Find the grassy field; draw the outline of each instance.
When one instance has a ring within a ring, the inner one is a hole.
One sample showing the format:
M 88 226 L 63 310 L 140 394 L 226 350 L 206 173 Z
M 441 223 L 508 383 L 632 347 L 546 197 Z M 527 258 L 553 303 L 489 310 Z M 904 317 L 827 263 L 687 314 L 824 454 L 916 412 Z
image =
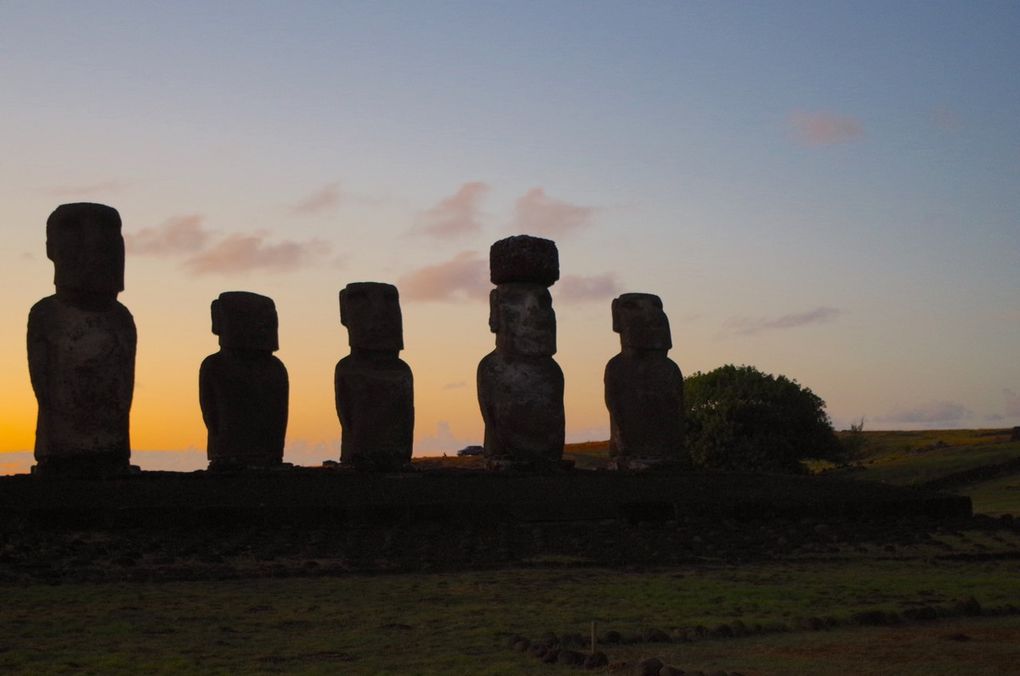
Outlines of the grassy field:
M 863 432 L 864 443 L 860 456 L 852 468 L 834 470 L 837 475 L 901 485 L 919 485 L 949 479 L 947 490 L 972 497 L 975 512 L 994 515 L 1009 514 L 1020 515 L 1020 466 L 1014 467 L 1005 475 L 970 481 L 965 478 L 958 482 L 950 481 L 962 473 L 1020 462 L 1020 442 L 1010 440 L 1010 429 L 992 430 L 951 430 Z
M 537 638 L 546 633 L 584 633 L 594 619 L 604 629 L 631 635 L 653 627 L 667 632 L 739 622 L 795 631 L 752 639 L 710 640 L 693 643 L 602 646 L 614 662 L 659 653 L 687 667 L 735 669 L 745 673 L 790 673 L 795 664 L 802 673 L 836 673 L 859 658 L 850 650 L 840 658 L 822 644 L 836 642 L 857 647 L 879 628 L 841 628 L 818 634 L 798 630 L 814 618 L 847 625 L 855 613 L 878 610 L 900 613 L 921 606 L 952 607 L 957 600 L 974 596 L 986 608 L 1020 601 L 1020 579 L 1015 562 L 930 562 L 905 558 L 824 563 L 802 562 L 735 567 L 702 567 L 641 571 L 566 569 L 276 580 L 270 579 L 180 583 L 55 586 L 40 585 L 4 590 L 0 614 L 0 671 L 17 673 L 92 672 L 166 672 L 238 673 L 271 672 L 380 674 L 533 674 L 566 672 L 509 650 L 506 637 L 513 633 Z M 980 619 L 982 631 L 1017 631 L 1017 617 Z M 962 618 L 927 625 L 929 632 L 948 633 Z M 797 654 L 783 655 L 798 644 Z

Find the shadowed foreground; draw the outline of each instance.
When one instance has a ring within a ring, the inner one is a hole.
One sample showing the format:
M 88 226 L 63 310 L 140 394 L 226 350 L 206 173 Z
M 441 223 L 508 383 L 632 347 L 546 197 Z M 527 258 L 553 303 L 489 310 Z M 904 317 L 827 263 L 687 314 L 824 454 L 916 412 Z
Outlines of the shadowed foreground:
M 592 620 L 629 638 L 653 627 L 672 634 L 739 621 L 753 631 L 757 624 L 777 632 L 730 639 L 708 637 L 683 643 L 600 644 L 612 663 L 659 655 L 686 669 L 725 670 L 751 674 L 814 673 L 904 673 L 1005 673 L 1017 654 L 1020 617 L 964 617 L 954 612 L 959 598 L 978 598 L 986 615 L 1020 599 L 1020 582 L 1015 560 L 927 561 L 908 547 L 894 554 L 878 550 L 821 561 L 792 556 L 788 561 L 741 566 L 707 565 L 633 571 L 555 568 L 461 573 L 123 584 L 35 585 L 3 588 L 4 603 L 0 608 L 0 670 L 18 673 L 73 671 L 131 672 L 200 671 L 207 673 L 488 674 L 582 673 L 509 650 L 506 638 L 515 633 L 538 638 L 547 633 L 586 633 Z M 854 616 L 877 609 L 907 617 L 910 608 L 937 607 L 955 615 L 947 619 L 885 627 L 854 627 Z M 839 624 L 835 629 L 806 630 L 822 618 Z M 1017 551 L 1017 533 L 1000 535 Z M 989 534 L 959 533 L 977 543 Z M 971 640 L 945 638 L 962 634 Z

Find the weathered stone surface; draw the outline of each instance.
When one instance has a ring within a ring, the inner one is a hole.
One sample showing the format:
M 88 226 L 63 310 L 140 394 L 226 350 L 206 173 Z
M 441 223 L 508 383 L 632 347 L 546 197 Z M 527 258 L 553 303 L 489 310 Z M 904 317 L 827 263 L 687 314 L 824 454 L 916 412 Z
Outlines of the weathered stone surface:
M 659 670 L 663 667 L 663 662 L 659 659 L 655 657 L 651 657 L 640 661 L 636 666 L 633 673 L 637 676 L 658 676 Z
M 289 381 L 285 366 L 273 353 L 278 347 L 278 319 L 273 299 L 249 292 L 223 292 L 211 305 L 212 331 L 219 337 L 220 351 L 207 357 L 201 365 L 199 377 L 200 406 L 208 432 L 207 450 L 210 469 L 263 468 L 281 464 L 288 416 Z
M 612 306 L 613 330 L 621 335 L 621 352 L 607 363 L 604 380 L 606 404 L 610 414 L 610 454 L 616 458 L 618 467 L 647 467 L 663 463 L 685 465 L 689 461 L 684 445 L 683 381 L 680 369 L 666 354 L 672 345 L 669 324 L 658 295 L 630 292 L 614 299 Z
M 342 429 L 341 462 L 362 469 L 378 471 L 399 471 L 411 462 L 414 420 L 413 377 L 410 367 L 397 356 L 403 346 L 402 319 L 397 288 L 393 285 L 373 282 L 350 283 L 340 293 L 341 322 L 348 330 L 351 354 L 338 362 L 335 371 L 335 386 L 336 408 Z
M 29 314 L 27 343 L 30 378 L 39 405 L 35 449 L 37 464 L 33 471 L 39 475 L 90 476 L 124 473 L 130 469 L 129 417 L 133 394 L 136 341 L 136 329 L 130 312 L 115 299 L 124 286 L 124 245 L 119 214 L 115 209 L 101 204 L 79 203 L 59 206 L 47 220 L 46 256 L 54 263 L 56 294 L 36 302 Z
M 497 285 L 516 282 L 535 283 L 548 287 L 555 283 L 559 278 L 559 264 L 557 247 L 552 240 L 526 235 L 517 235 L 497 241 L 490 247 L 490 281 Z
M 555 316 L 548 290 L 539 284 L 511 283 L 501 285 L 490 295 L 490 327 L 496 335 L 496 349 L 480 361 L 477 373 L 478 396 L 485 427 L 484 454 L 493 462 L 539 467 L 558 463 L 562 456 L 565 428 L 563 401 L 564 381 L 562 371 L 552 357 L 555 352 Z

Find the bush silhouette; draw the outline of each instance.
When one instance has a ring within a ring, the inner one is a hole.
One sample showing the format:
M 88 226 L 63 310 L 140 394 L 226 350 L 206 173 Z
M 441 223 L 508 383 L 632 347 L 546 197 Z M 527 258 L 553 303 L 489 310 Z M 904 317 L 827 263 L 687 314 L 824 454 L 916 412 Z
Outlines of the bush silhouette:
M 706 373 L 697 372 L 685 379 L 685 401 L 687 409 L 688 443 L 693 462 L 700 468 L 744 471 L 803 472 L 802 460 L 808 458 L 833 458 L 839 455 L 841 448 L 825 409 L 825 402 L 807 388 L 788 378 L 764 373 L 751 366 L 726 365 Z

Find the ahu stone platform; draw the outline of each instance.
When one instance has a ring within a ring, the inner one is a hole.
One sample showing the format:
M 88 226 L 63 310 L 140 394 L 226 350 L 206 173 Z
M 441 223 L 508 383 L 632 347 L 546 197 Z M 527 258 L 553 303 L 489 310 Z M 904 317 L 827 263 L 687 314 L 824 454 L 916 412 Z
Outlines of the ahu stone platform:
M 615 521 L 624 524 L 643 522 L 670 522 L 689 518 L 763 521 L 770 518 L 893 520 L 917 517 L 935 519 L 971 516 L 971 502 L 967 497 L 873 483 L 823 477 L 721 473 L 637 473 L 577 470 L 547 475 L 527 475 L 449 470 L 371 475 L 342 470 L 293 468 L 235 474 L 151 472 L 98 480 L 46 480 L 26 475 L 0 477 L 0 531 L 142 528 L 157 531 L 180 529 L 273 527 L 302 528 L 390 525 L 531 523 Z

